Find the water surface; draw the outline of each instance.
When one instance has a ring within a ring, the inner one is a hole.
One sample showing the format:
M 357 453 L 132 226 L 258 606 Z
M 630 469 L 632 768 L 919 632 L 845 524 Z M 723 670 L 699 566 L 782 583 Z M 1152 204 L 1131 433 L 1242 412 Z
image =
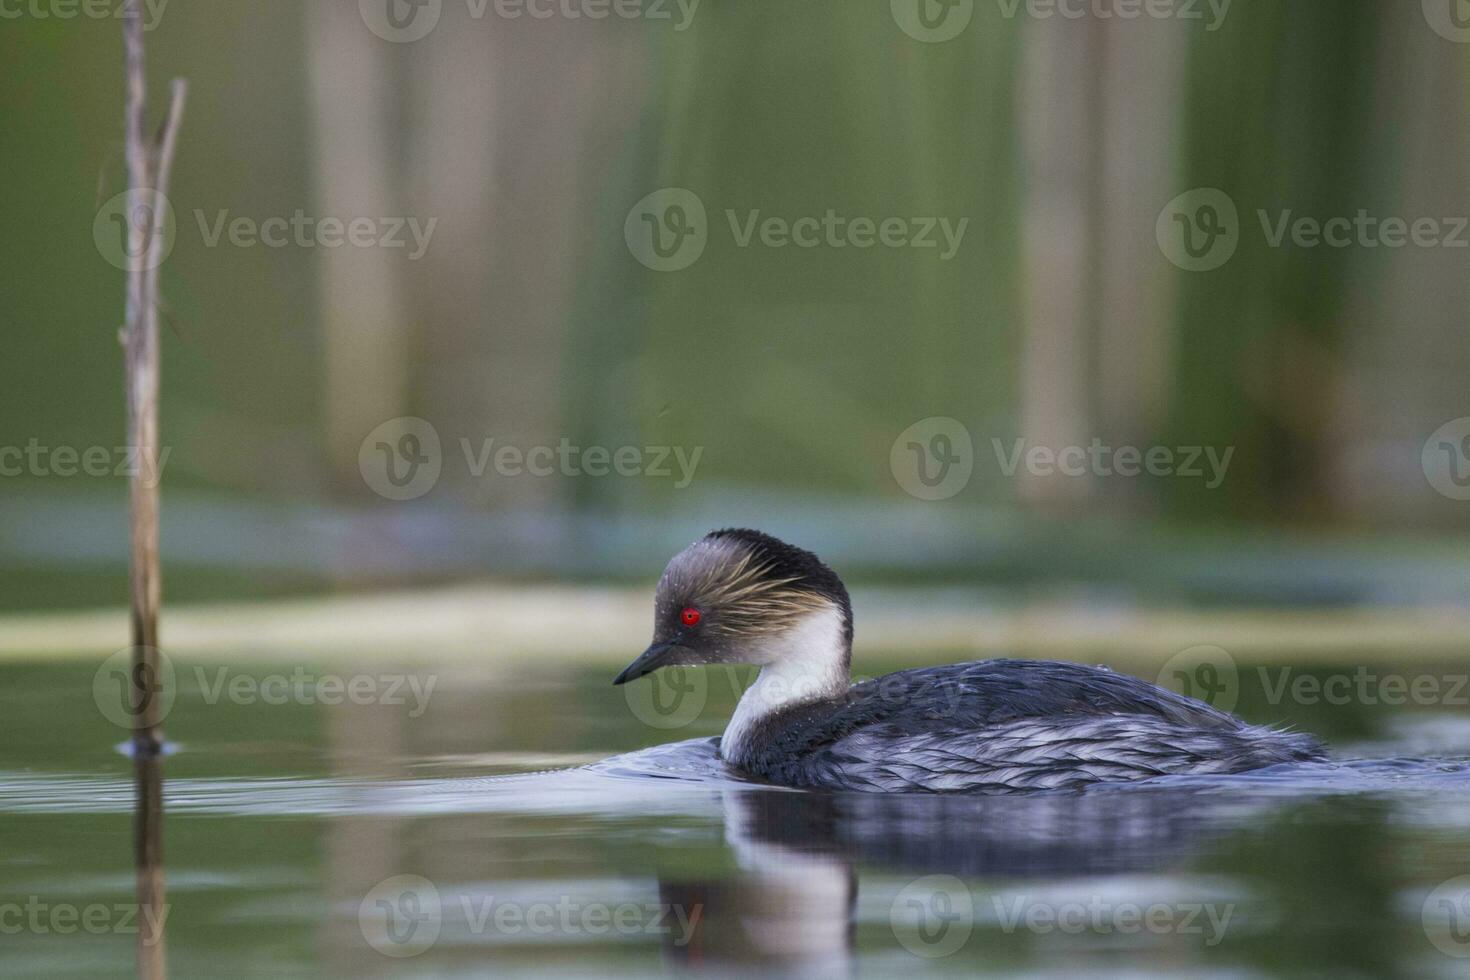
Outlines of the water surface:
M 1439 703 L 1391 704 L 1359 696 L 1342 705 L 1275 697 L 1243 669 L 1237 709 L 1251 720 L 1293 723 L 1327 739 L 1336 763 L 1069 793 L 993 798 L 809 793 L 754 785 L 723 769 L 712 748 L 744 673 L 712 671 L 671 678 L 663 692 L 611 688 L 606 668 L 492 669 L 477 665 L 313 667 L 309 676 L 415 677 L 428 698 L 385 704 L 268 703 L 269 678 L 292 675 L 295 664 L 180 664 L 167 730 L 178 750 L 165 761 L 168 960 L 176 976 L 471 975 L 538 972 L 605 977 L 687 971 L 889 975 L 912 971 L 1008 976 L 1463 976 L 1470 960 L 1469 792 L 1470 714 L 1446 694 L 1456 670 L 1435 664 L 1390 671 L 1443 679 Z M 114 750 L 122 734 L 93 702 L 94 664 L 7 665 L 2 698 L 11 736 L 0 750 L 6 976 L 128 976 L 132 968 L 131 763 Z M 67 928 L 56 909 L 97 907 L 99 929 Z

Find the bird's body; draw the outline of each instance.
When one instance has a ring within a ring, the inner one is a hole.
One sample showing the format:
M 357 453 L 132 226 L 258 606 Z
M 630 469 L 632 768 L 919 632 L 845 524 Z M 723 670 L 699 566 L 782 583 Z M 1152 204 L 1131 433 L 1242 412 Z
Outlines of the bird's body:
M 723 760 L 747 776 L 786 786 L 879 792 L 1001 792 L 1076 788 L 1100 782 L 1129 782 L 1163 775 L 1236 773 L 1285 762 L 1321 760 L 1324 754 L 1312 737 L 1248 724 L 1228 713 L 1131 676 L 1071 663 L 999 659 L 907 670 L 851 685 L 852 612 L 844 584 L 816 556 L 759 532 L 742 529 L 712 532 L 672 559 L 658 586 L 653 644 L 614 681 L 624 683 L 663 667 L 679 664 L 746 663 L 763 667 L 755 683 L 744 693 L 719 746 Z
M 902 671 L 858 684 L 836 696 L 791 704 L 763 716 L 721 753 L 728 763 L 748 774 L 781 785 L 861 791 L 995 792 L 1078 788 L 1092 783 L 1130 781 L 1168 774 L 1234 773 L 1285 762 L 1321 759 L 1321 751 L 1312 737 L 1246 724 L 1230 714 L 1136 678 L 1095 667 L 1046 661 L 990 660 Z

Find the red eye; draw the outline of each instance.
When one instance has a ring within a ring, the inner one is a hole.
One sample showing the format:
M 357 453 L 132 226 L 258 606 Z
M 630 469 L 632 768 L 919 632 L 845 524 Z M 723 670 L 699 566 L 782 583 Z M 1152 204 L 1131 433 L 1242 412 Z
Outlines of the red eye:
M 681 620 L 684 625 L 691 627 L 698 625 L 702 618 L 702 614 L 698 609 L 691 607 L 686 607 L 681 614 Z

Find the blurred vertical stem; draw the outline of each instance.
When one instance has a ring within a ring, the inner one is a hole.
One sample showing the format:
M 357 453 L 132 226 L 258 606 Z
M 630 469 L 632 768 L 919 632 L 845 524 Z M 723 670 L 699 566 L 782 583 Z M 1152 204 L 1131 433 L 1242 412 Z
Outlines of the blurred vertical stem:
M 1183 175 L 1176 188 L 1220 188 L 1236 202 L 1241 224 L 1239 250 L 1225 267 L 1205 273 L 1187 273 L 1180 281 L 1173 403 L 1165 437 L 1170 444 L 1235 448 L 1228 481 L 1215 492 L 1199 481 L 1172 480 L 1165 489 L 1170 511 L 1180 517 L 1321 519 L 1333 506 L 1328 467 L 1334 393 L 1342 381 L 1343 311 L 1353 286 L 1351 249 L 1272 247 L 1260 223 L 1305 216 L 1320 220 L 1356 214 L 1366 193 L 1364 166 L 1371 141 L 1363 136 L 1375 85 L 1376 39 L 1387 8 L 1361 3 L 1322 4 L 1311 0 L 1280 0 L 1251 7 L 1250 16 L 1231 16 L 1216 33 L 1199 32 L 1192 45 L 1184 103 Z
M 397 107 L 403 95 L 402 61 L 391 56 L 393 47 L 365 28 L 355 3 L 312 3 L 305 6 L 308 37 L 314 166 L 314 197 L 322 215 L 406 215 L 401 192 Z M 406 304 L 403 264 L 390 249 L 376 248 L 318 249 L 320 319 L 324 349 L 324 409 L 328 453 L 340 489 L 360 488 L 359 449 L 365 436 L 382 424 L 410 414 L 409 329 L 413 316 Z
M 138 0 L 126 0 L 123 10 L 125 53 L 125 132 L 128 179 L 128 253 L 135 260 L 128 274 L 123 342 L 126 378 L 128 442 L 141 459 L 158 459 L 159 349 L 158 270 L 165 256 L 164 206 L 186 94 L 185 82 L 173 80 L 170 105 L 163 127 L 151 143 L 145 134 L 146 96 L 143 19 Z M 132 697 L 135 723 L 133 743 L 138 792 L 134 842 L 137 898 L 149 927 L 139 929 L 137 949 L 138 975 L 155 980 L 166 977 L 166 957 L 161 925 L 166 907 L 162 859 L 162 780 L 158 757 L 162 742 L 159 712 L 158 618 L 161 601 L 158 480 L 148 478 L 149 467 L 137 466 L 130 482 Z
M 184 80 L 173 80 L 168 116 L 154 142 L 145 136 L 146 96 L 143 23 L 138 0 L 127 0 L 124 11 L 126 97 L 125 102 L 125 131 L 128 178 L 128 254 L 136 258 L 127 278 L 125 322 L 122 340 L 124 351 L 128 441 L 139 459 L 159 458 L 158 400 L 159 396 L 159 355 L 158 270 L 164 258 L 163 209 L 186 93 Z M 161 745 L 157 693 L 158 619 L 161 600 L 161 573 L 159 555 L 159 488 L 157 478 L 149 480 L 147 467 L 137 466 L 130 482 L 131 564 L 131 637 L 133 649 L 134 745 L 139 755 L 156 753 Z

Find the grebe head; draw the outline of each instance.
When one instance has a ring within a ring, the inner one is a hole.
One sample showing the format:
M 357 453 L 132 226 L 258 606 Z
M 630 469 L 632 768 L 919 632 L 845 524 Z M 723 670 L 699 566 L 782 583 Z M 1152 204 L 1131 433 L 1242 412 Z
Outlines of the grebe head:
M 676 555 L 667 565 L 656 590 L 653 640 L 648 649 L 618 675 L 613 684 L 622 684 L 666 666 L 725 663 L 758 665 L 796 671 L 846 684 L 851 656 L 852 618 L 847 592 L 838 576 L 811 553 L 754 530 L 730 529 L 711 532 Z

